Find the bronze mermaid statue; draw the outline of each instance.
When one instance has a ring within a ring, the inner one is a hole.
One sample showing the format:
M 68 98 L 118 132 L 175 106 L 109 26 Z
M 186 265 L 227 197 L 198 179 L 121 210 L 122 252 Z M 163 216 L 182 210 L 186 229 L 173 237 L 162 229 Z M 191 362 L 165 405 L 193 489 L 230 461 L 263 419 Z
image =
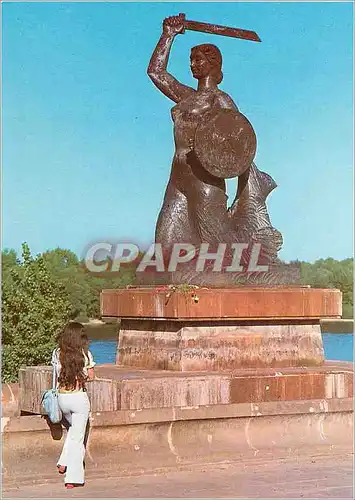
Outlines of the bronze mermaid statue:
M 277 185 L 270 176 L 258 170 L 254 162 L 256 147 L 256 137 L 252 127 L 229 95 L 218 88 L 223 78 L 221 51 L 213 44 L 202 44 L 192 48 L 190 58 L 191 73 L 198 83 L 197 90 L 181 83 L 167 71 L 169 56 L 175 36 L 184 32 L 183 15 L 167 17 L 163 22 L 163 31 L 150 60 L 147 72 L 151 80 L 160 91 L 176 104 L 171 111 L 174 128 L 175 151 L 170 176 L 156 226 L 155 239 L 168 254 L 174 243 L 190 243 L 198 247 L 202 243 L 208 243 L 213 249 L 220 243 L 260 243 L 261 251 L 259 262 L 274 265 L 279 263 L 277 255 L 282 245 L 282 235 L 271 225 L 265 202 L 267 196 Z M 229 208 L 225 178 L 238 177 L 238 186 L 234 201 Z M 260 273 L 249 273 L 248 282 L 260 282 Z M 183 279 L 199 284 L 196 275 L 190 273 Z M 243 252 L 244 264 L 248 259 L 248 250 Z M 204 283 L 204 279 L 200 277 L 200 283 Z

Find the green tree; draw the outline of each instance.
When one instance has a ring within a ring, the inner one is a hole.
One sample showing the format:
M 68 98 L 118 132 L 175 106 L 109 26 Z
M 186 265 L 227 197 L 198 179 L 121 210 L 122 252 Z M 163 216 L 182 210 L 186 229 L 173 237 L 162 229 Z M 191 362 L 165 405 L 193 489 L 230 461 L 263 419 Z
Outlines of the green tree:
M 3 280 L 2 293 L 2 340 L 3 344 L 2 355 L 2 377 L 4 382 L 12 382 L 18 379 L 18 371 L 21 365 L 40 365 L 49 363 L 52 351 L 55 346 L 55 339 L 58 332 L 70 318 L 71 306 L 68 294 L 63 285 L 52 277 L 46 266 L 42 256 L 32 257 L 28 245 L 24 243 L 22 247 L 22 261 L 11 268 L 11 279 Z
M 85 320 L 92 316 L 92 306 L 94 291 L 88 279 L 87 273 L 80 263 L 76 254 L 71 251 L 66 249 L 56 248 L 56 249 L 44 252 L 42 256 L 48 270 L 52 277 L 63 285 L 70 298 L 71 308 L 70 314 L 72 319 Z
M 2 252 L 1 270 L 2 272 L 2 280 L 6 280 L 11 279 L 11 270 L 14 268 L 19 264 L 15 250 L 11 249 L 4 249 Z
M 95 274 L 85 270 L 86 278 L 91 290 L 91 302 L 88 306 L 89 318 L 100 318 L 100 294 L 103 289 L 108 289 L 123 288 L 134 283 L 136 276 L 136 264 L 128 264 L 120 268 L 119 272 L 113 272 L 107 271 Z M 84 267 L 84 263 L 82 263 L 83 269 Z
M 353 318 L 353 259 L 350 258 L 340 261 L 330 258 L 326 259 L 319 259 L 313 263 L 301 262 L 301 280 L 303 284 L 308 284 L 317 288 L 337 288 L 343 293 L 343 318 Z

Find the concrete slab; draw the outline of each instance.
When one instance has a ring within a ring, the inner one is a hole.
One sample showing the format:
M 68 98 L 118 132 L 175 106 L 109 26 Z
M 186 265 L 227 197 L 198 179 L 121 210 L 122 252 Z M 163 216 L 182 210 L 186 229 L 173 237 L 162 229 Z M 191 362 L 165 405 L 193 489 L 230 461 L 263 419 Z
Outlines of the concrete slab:
M 112 476 L 103 478 L 88 476 L 85 487 L 66 491 L 58 474 L 55 482 L 48 484 L 25 485 L 17 484 L 16 488 L 4 488 L 2 498 L 203 498 L 331 498 L 353 499 L 353 463 L 351 454 L 340 455 L 332 454 L 324 456 L 318 455 L 315 449 L 315 455 L 300 456 L 283 459 L 264 460 L 254 459 L 216 465 L 207 464 L 196 467 L 176 467 L 172 470 L 162 470 L 149 474 Z

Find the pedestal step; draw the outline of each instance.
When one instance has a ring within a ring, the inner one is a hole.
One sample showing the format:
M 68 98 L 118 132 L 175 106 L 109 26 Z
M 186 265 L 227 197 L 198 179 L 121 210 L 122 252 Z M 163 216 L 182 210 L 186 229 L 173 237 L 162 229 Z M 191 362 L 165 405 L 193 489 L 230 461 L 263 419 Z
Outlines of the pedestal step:
M 189 372 L 185 373 L 168 371 L 134 370 L 112 365 L 97 365 L 96 370 L 98 379 L 87 384 L 87 388 L 93 412 L 106 411 L 151 409 L 178 407 L 182 408 L 245 403 L 278 402 L 310 400 L 326 400 L 351 398 L 353 394 L 353 368 L 351 363 L 327 362 L 320 368 L 297 368 L 245 370 L 237 370 L 227 373 Z M 41 413 L 40 400 L 42 392 L 51 386 L 51 367 L 27 367 L 20 370 L 20 410 L 28 412 Z

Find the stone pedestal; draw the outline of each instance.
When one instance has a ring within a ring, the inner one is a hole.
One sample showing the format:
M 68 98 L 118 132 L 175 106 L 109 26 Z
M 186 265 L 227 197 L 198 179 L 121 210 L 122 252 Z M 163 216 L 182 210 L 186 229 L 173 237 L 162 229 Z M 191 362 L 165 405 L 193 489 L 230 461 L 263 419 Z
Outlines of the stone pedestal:
M 324 357 L 320 326 L 320 318 L 337 318 L 341 316 L 341 293 L 337 290 L 302 288 L 238 288 L 232 289 L 178 288 L 161 287 L 157 288 L 134 288 L 126 290 L 103 290 L 101 297 L 102 316 L 122 318 L 117 354 L 117 364 L 129 367 L 181 371 L 222 371 L 244 368 L 319 366 L 323 364 Z
M 221 371 L 242 368 L 309 366 L 322 365 L 324 357 L 321 334 L 319 325 L 309 322 L 294 324 L 290 322 L 272 322 L 261 324 L 257 322 L 217 321 L 210 320 L 189 322 L 185 321 L 122 319 L 116 361 L 118 365 L 154 369 L 182 371 Z

